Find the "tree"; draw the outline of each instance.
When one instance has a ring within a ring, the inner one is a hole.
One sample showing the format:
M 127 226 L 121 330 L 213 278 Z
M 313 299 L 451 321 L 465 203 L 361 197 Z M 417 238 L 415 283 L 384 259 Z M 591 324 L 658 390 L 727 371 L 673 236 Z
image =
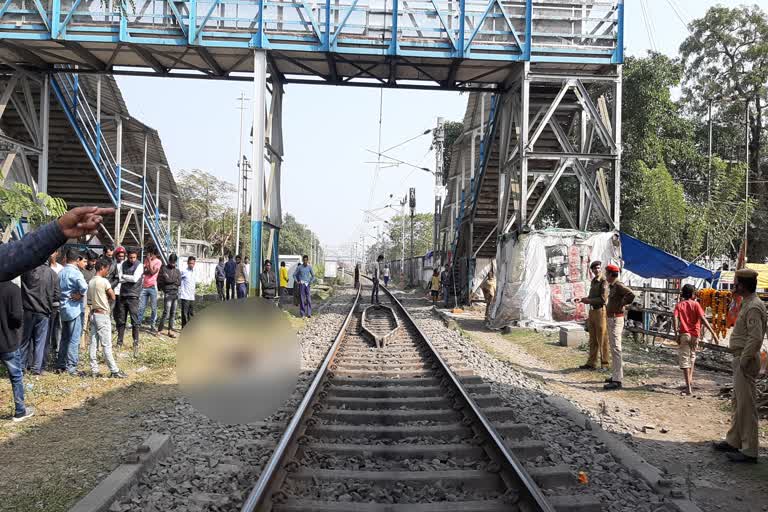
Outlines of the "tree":
M 384 254 L 386 261 L 399 260 L 402 254 L 402 227 L 403 217 L 398 215 L 391 218 L 386 226 L 386 231 L 383 235 L 383 242 L 371 245 L 366 252 L 369 259 L 374 259 L 380 254 Z M 434 215 L 430 213 L 416 213 L 414 217 L 414 256 L 422 256 L 432 249 L 433 223 Z M 405 257 L 409 258 L 411 254 L 410 249 L 410 215 L 405 215 Z
M 279 248 L 281 253 L 286 254 L 301 255 L 310 254 L 313 243 L 320 245 L 319 238 L 306 225 L 299 223 L 295 217 L 289 213 L 283 215 L 283 221 L 280 233 Z
M 23 219 L 34 229 L 66 213 L 67 209 L 66 203 L 63 199 L 55 198 L 44 193 L 35 193 L 33 189 L 25 184 L 17 182 L 8 187 L 0 186 L 0 226 L 4 227 L 2 234 L 3 244 L 9 240 L 16 225 Z M 0 179 L 4 178 L 0 173 Z
M 758 6 L 746 6 L 731 8 L 718 6 L 709 9 L 704 17 L 693 21 L 691 25 L 691 34 L 679 48 L 685 64 L 685 76 L 683 91 L 684 100 L 690 112 L 702 120 L 705 116 L 711 100 L 722 121 L 733 126 L 737 135 L 748 108 L 749 149 L 750 155 L 748 164 L 750 175 L 756 178 L 754 188 L 755 196 L 759 198 L 762 208 L 768 205 L 767 188 L 763 176 L 761 163 L 762 133 L 764 127 L 763 112 L 768 102 L 768 17 Z M 748 257 L 754 261 L 763 261 L 768 255 L 768 228 L 761 222 L 750 234 Z
M 235 189 L 234 185 L 218 178 L 203 170 L 196 169 L 190 171 L 182 170 L 176 178 L 179 194 L 185 208 L 186 219 L 182 226 L 182 237 L 201 240 L 211 243 L 213 247 L 213 254 L 223 255 L 225 251 L 233 246 L 235 241 L 236 221 L 236 212 L 234 206 L 237 201 L 234 197 Z M 249 240 L 248 221 L 242 224 L 241 240 Z
M 447 184 L 447 179 L 450 169 L 454 143 L 462 133 L 464 129 L 463 122 L 447 121 L 443 123 L 444 142 L 443 151 L 443 180 L 444 184 Z

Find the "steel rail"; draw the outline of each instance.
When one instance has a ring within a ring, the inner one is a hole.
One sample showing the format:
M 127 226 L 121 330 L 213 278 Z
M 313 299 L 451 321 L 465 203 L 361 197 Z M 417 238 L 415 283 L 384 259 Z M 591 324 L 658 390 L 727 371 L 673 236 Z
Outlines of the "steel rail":
M 267 498 L 271 497 L 272 486 L 279 471 L 285 464 L 288 449 L 298 441 L 299 428 L 304 424 L 312 412 L 310 405 L 316 397 L 341 344 L 350 321 L 355 312 L 360 298 L 362 286 L 358 286 L 357 293 L 350 309 L 346 317 L 314 378 L 276 447 L 270 459 L 262 471 L 258 480 L 241 508 L 241 512 L 253 512 L 263 506 Z
M 467 404 L 471 413 L 483 428 L 486 434 L 491 440 L 494 448 L 502 457 L 502 461 L 523 484 L 524 488 L 520 490 L 537 506 L 539 512 L 556 512 L 553 507 L 546 498 L 539 487 L 525 469 L 522 464 L 506 445 L 504 441 L 458 378 L 450 368 L 431 341 L 416 323 L 402 303 L 385 286 L 380 287 L 398 307 L 430 349 L 431 353 L 453 385 L 458 391 L 462 400 Z

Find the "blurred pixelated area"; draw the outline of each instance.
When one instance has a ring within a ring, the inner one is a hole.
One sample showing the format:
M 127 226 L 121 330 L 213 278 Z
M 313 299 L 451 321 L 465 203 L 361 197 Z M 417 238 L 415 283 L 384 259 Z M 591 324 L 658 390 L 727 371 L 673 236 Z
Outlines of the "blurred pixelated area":
M 300 350 L 297 337 L 284 314 L 271 305 L 257 298 L 210 306 L 183 330 L 177 349 L 177 373 L 181 391 L 198 411 L 210 418 L 224 424 L 242 424 L 260 421 L 276 412 L 295 390 L 300 369 Z

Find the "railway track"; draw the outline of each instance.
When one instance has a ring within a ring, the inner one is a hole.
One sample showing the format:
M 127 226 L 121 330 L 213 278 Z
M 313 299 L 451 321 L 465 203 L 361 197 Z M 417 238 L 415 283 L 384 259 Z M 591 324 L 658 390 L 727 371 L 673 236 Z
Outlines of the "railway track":
M 490 386 L 464 366 L 457 354 L 435 346 L 419 329 L 406 310 L 389 291 L 382 287 L 388 303 L 380 307 L 363 306 L 359 289 L 346 319 L 259 479 L 242 507 L 242 511 L 323 512 L 423 512 L 452 511 L 589 512 L 602 510 L 599 498 L 579 492 L 576 475 L 566 466 L 527 466 L 521 461 L 546 455 L 546 445 L 529 438 L 529 427 L 492 393 Z

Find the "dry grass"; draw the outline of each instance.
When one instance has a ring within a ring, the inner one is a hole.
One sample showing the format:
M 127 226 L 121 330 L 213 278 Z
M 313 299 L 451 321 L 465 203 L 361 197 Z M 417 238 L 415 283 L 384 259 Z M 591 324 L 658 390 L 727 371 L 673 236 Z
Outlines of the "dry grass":
M 4 467 L 4 478 L 0 479 L 1 509 L 11 511 L 63 511 L 72 506 L 77 499 L 86 493 L 106 474 L 119 464 L 121 452 L 139 428 L 143 417 L 154 410 L 167 407 L 177 396 L 175 369 L 176 341 L 163 337 L 154 337 L 142 331 L 140 356 L 134 359 L 129 348 L 116 353 L 118 365 L 129 375 L 129 379 L 83 378 L 47 373 L 38 377 L 25 377 L 26 402 L 37 410 L 35 417 L 21 424 L 11 422 L 12 396 L 9 384 L 0 386 L 0 401 L 4 406 L 0 421 L 0 454 Z M 80 368 L 88 368 L 88 356 L 82 352 Z M 102 362 L 102 371 L 108 371 Z

